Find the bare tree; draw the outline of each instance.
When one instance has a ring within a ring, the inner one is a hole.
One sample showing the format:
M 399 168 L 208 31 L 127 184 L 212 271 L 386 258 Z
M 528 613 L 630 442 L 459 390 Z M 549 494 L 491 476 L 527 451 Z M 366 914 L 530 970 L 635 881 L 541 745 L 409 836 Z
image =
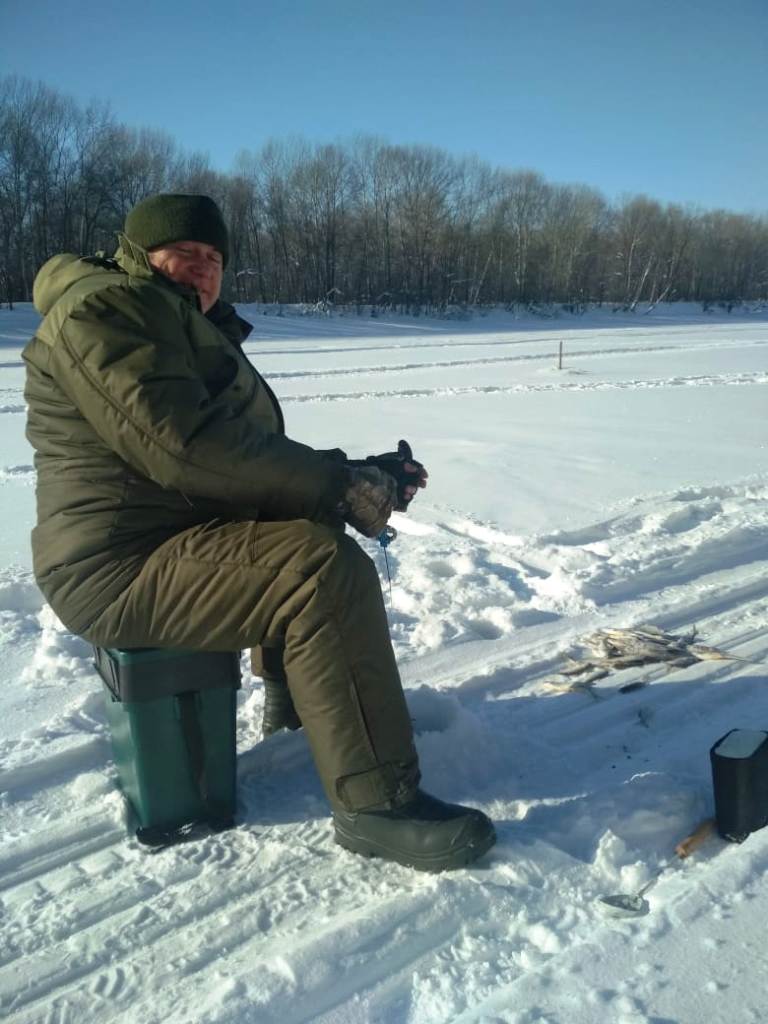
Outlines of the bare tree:
M 168 190 L 206 192 L 219 202 L 231 227 L 232 254 L 224 286 L 241 301 L 347 303 L 373 310 L 392 305 L 413 313 L 486 303 L 562 304 L 573 310 L 608 300 L 628 311 L 674 298 L 731 304 L 748 299 L 768 298 L 768 222 L 765 217 L 665 206 L 648 196 L 629 196 L 613 207 L 597 191 L 581 185 L 552 185 L 534 171 L 496 169 L 473 157 L 460 158 L 427 146 L 396 146 L 376 137 L 358 137 L 345 144 L 309 144 L 301 139 L 273 140 L 258 150 L 240 152 L 231 175 L 212 169 L 205 154 L 181 152 L 169 134 L 121 125 L 104 103 L 81 108 L 44 85 L 13 77 L 0 79 L 0 292 L 7 302 L 30 299 L 33 276 L 43 261 L 57 251 L 111 251 L 127 210 L 147 194 Z

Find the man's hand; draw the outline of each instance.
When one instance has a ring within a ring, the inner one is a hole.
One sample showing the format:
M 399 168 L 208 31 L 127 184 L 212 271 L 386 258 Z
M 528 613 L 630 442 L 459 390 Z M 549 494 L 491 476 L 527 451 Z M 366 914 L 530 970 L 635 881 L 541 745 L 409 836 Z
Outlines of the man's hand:
M 346 522 L 365 536 L 373 538 L 378 537 L 386 526 L 397 500 L 397 486 L 394 477 L 374 466 L 362 464 L 358 466 L 348 468 L 349 479 L 340 511 Z
M 351 466 L 374 466 L 393 477 L 397 486 L 397 500 L 394 508 L 398 511 L 405 512 L 419 488 L 424 488 L 427 484 L 428 473 L 424 465 L 414 459 L 411 448 L 407 441 L 400 440 L 397 451 L 369 457 L 364 460 L 350 462 Z

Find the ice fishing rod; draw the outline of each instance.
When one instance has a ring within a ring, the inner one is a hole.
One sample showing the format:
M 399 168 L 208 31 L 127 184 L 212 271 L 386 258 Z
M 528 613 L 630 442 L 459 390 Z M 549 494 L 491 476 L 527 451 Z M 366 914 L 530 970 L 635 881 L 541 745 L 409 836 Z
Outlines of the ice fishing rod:
M 378 536 L 377 540 L 381 547 L 383 552 L 389 587 L 390 599 L 391 608 L 393 604 L 392 587 L 392 580 L 388 556 L 387 549 L 391 542 L 395 540 L 397 536 L 397 531 L 394 527 L 387 525 Z
M 398 511 L 407 511 L 408 505 L 413 495 L 407 497 L 405 489 L 409 483 L 414 487 L 423 485 L 426 474 L 421 463 L 414 459 L 412 450 L 408 441 L 402 439 L 398 442 L 397 451 L 380 456 L 369 457 L 365 462 L 374 464 L 384 472 L 388 472 L 396 479 L 398 490 L 398 500 L 394 508 Z M 387 524 L 376 538 L 383 552 L 390 595 L 390 605 L 393 605 L 392 586 L 392 578 L 387 549 L 389 545 L 397 536 L 397 529 Z M 407 463 L 415 465 L 416 470 L 405 473 L 404 466 Z

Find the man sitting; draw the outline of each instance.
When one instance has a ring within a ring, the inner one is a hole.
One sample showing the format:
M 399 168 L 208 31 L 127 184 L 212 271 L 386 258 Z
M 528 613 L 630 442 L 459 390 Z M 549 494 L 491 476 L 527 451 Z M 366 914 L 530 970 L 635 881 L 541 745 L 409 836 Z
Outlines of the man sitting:
M 405 508 L 427 475 L 419 464 L 395 453 L 351 466 L 342 451 L 319 452 L 286 436 L 277 398 L 240 349 L 251 327 L 218 297 L 229 250 L 227 229 L 217 205 L 207 196 L 175 194 L 146 198 L 128 214 L 114 259 L 60 255 L 48 260 L 35 281 L 34 300 L 45 319 L 23 353 L 27 367 L 28 437 L 36 451 L 38 520 L 32 536 L 35 574 L 45 597 L 67 627 L 98 646 L 134 647 L 161 646 L 211 650 L 256 649 L 256 663 L 273 689 L 286 686 L 285 725 L 302 724 L 333 812 L 336 840 L 347 848 L 431 871 L 469 863 L 494 843 L 493 825 L 480 811 L 444 803 L 422 792 L 411 724 L 390 640 L 378 575 L 370 558 L 344 529 L 345 522 L 367 537 L 378 536 L 396 505 Z

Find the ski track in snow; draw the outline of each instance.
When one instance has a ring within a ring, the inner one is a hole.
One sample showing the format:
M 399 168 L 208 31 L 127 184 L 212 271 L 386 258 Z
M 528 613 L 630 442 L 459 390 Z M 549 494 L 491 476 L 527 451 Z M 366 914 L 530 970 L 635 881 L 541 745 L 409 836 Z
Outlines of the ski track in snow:
M 278 355 L 349 355 L 350 351 L 359 352 L 390 352 L 417 348 L 421 350 L 465 348 L 510 347 L 525 345 L 551 345 L 553 341 L 588 341 L 595 346 L 590 352 L 598 352 L 604 343 L 603 336 L 611 337 L 617 334 L 635 341 L 642 339 L 659 339 L 659 325 L 646 330 L 622 324 L 612 324 L 603 318 L 587 330 L 574 329 L 572 320 L 541 322 L 532 331 L 530 323 L 513 330 L 506 326 L 501 330 L 491 330 L 487 333 L 478 333 L 472 321 L 462 330 L 453 331 L 448 324 L 429 329 L 439 332 L 442 337 L 430 339 L 410 332 L 420 329 L 414 324 L 400 323 L 392 336 L 375 339 L 372 344 L 359 342 L 359 338 L 375 332 L 376 325 L 370 330 L 364 330 L 366 323 L 356 319 L 349 323 L 351 334 L 339 345 L 341 322 L 337 319 L 331 323 L 336 328 L 330 345 L 322 341 L 324 324 L 319 320 L 285 321 L 286 337 L 279 348 L 266 347 L 276 338 L 261 330 L 261 319 L 254 320 L 254 331 L 244 346 L 246 351 L 259 357 Z M 664 324 L 664 336 L 676 337 L 695 348 L 744 342 L 744 338 L 755 333 L 755 322 L 732 322 L 728 323 L 706 323 L 703 331 L 701 324 Z M 297 339 L 305 331 L 314 335 L 311 346 L 305 346 Z M 711 338 L 718 338 L 714 343 L 700 340 L 704 332 Z M 762 345 L 766 340 L 758 338 L 754 343 Z
M 302 732 L 259 739 L 263 689 L 246 668 L 238 709 L 238 824 L 234 830 L 150 854 L 132 838 L 116 782 L 102 700 L 88 645 L 68 632 L 46 606 L 29 570 L 0 567 L 0 643 L 10 679 L 39 704 L 55 696 L 57 711 L 0 739 L 0 1017 L 11 1024 L 696 1024 L 715 1018 L 763 1024 L 768 1004 L 741 990 L 740 975 L 765 972 L 763 930 L 737 912 L 757 899 L 768 862 L 768 829 L 755 833 L 740 847 L 712 840 L 688 861 L 673 864 L 649 895 L 653 913 L 633 921 L 609 920 L 596 911 L 595 898 L 607 892 L 634 892 L 664 865 L 675 843 L 712 812 L 708 749 L 733 726 L 764 728 L 768 626 L 768 477 L 758 474 L 747 479 L 643 494 L 587 526 L 521 535 L 457 509 L 430 505 L 394 520 L 399 537 L 388 549 L 392 598 L 379 547 L 363 541 L 380 570 L 395 648 L 402 668 L 427 790 L 483 807 L 497 822 L 499 843 L 479 866 L 435 877 L 348 854 L 334 845 L 323 795 Z M 556 691 L 547 684 L 580 639 L 601 626 L 633 626 L 642 622 L 681 632 L 697 626 L 701 640 L 744 660 L 706 662 L 670 672 L 655 666 L 618 672 L 599 681 L 590 693 Z M 413 389 L 421 398 L 497 391 L 766 385 L 765 372 L 731 372 L 649 379 Z M 506 358 L 289 372 L 282 379 L 421 370 L 511 361 Z M 0 468 L 0 483 L 34 483 L 34 468 L 21 453 Z M 408 394 L 408 390 L 291 397 L 282 401 L 327 401 Z M 707 327 L 727 345 L 739 327 Z M 706 965 L 690 982 L 685 955 Z M 464 338 L 407 348 L 473 344 Z M 691 1015 L 679 1017 L 681 983 Z M 626 695 L 618 688 L 641 679 L 646 685 Z M 345 352 L 316 345 L 291 352 Z M 511 342 L 482 338 L 482 346 Z
M 475 358 L 471 359 L 430 361 L 426 362 L 390 363 L 352 367 L 265 372 L 264 376 L 270 380 L 283 380 L 325 378 L 339 376 L 358 376 L 364 373 L 400 373 L 416 370 L 430 370 L 452 368 L 472 368 L 482 366 L 534 362 L 553 362 L 553 351 L 546 351 L 519 355 Z M 603 357 L 610 355 L 628 355 L 635 356 L 639 354 L 671 352 L 681 352 L 680 346 L 661 344 L 652 346 L 626 346 L 602 347 L 580 350 L 567 349 L 566 360 Z M 688 353 L 720 349 L 721 345 L 710 343 L 687 344 L 683 350 Z M 256 348 L 248 352 L 258 359 L 266 354 Z M 750 342 L 748 347 L 765 347 L 767 343 L 763 341 Z M 419 351 L 427 346 L 417 345 Z
M 703 375 L 641 380 L 550 383 L 526 383 L 506 385 L 475 385 L 427 388 L 410 388 L 331 393 L 316 395 L 288 395 L 281 397 L 281 404 L 370 400 L 393 397 L 411 399 L 451 397 L 472 394 L 511 394 L 520 393 L 600 391 L 667 388 L 760 385 L 768 385 L 768 373 L 764 372 L 751 373 Z

